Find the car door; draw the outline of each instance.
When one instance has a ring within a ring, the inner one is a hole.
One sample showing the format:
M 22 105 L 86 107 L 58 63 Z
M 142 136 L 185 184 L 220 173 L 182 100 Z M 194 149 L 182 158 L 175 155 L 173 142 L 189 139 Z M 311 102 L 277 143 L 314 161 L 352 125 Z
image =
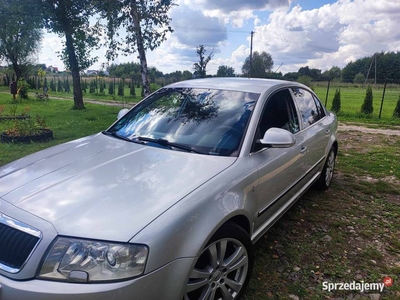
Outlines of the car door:
M 260 118 L 254 139 L 251 157 L 258 168 L 259 182 L 257 189 L 257 217 L 254 225 L 255 235 L 267 227 L 269 223 L 273 221 L 287 205 L 287 201 L 295 195 L 300 187 L 299 183 L 307 169 L 304 163 L 304 152 L 302 152 L 302 143 L 298 143 L 297 141 L 300 130 L 298 114 L 289 89 L 282 89 L 269 97 L 264 106 L 262 114 Z M 264 148 L 257 142 L 264 134 L 268 129 L 273 127 L 282 128 L 288 130 L 293 134 L 297 142 L 292 147 L 284 148 Z
M 329 123 L 326 117 L 326 113 L 319 99 L 311 92 L 303 88 L 294 87 L 290 89 L 295 103 L 298 109 L 300 117 L 300 123 L 301 129 L 298 136 L 298 140 L 301 144 L 302 151 L 304 152 L 304 162 L 306 169 L 306 178 L 311 179 L 320 171 L 325 159 L 326 147 L 327 147 L 330 134 Z

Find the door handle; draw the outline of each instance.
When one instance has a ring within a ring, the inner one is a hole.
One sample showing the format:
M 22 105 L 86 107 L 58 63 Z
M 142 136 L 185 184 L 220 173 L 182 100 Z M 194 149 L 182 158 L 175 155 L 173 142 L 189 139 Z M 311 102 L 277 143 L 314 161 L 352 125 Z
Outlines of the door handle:
M 326 135 L 330 134 L 330 129 L 328 129 L 325 131 Z
M 300 152 L 301 154 L 305 154 L 307 150 L 307 147 L 306 146 L 302 146 Z

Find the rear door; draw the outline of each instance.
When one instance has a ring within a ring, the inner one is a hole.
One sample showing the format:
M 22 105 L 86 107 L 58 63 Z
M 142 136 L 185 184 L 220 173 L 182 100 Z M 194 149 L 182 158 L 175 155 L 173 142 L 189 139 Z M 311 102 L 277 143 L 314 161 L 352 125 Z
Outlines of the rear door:
M 329 121 L 326 117 L 326 112 L 318 98 L 311 92 L 303 88 L 296 88 L 298 87 L 290 89 L 300 117 L 300 122 L 301 130 L 298 139 L 301 144 L 302 151 L 304 154 L 304 161 L 307 177 L 311 179 L 321 168 L 325 158 L 326 148 L 327 147 L 330 134 L 329 125 Z

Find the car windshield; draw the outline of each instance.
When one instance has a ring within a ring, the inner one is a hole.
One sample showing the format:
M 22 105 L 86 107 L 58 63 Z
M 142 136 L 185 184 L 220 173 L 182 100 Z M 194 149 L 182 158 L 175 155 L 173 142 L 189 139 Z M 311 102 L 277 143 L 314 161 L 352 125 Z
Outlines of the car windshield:
M 125 139 L 142 142 L 152 146 L 167 148 L 182 151 L 196 152 L 210 155 L 231 156 L 237 156 L 250 116 L 259 94 L 235 91 L 185 88 L 164 88 L 155 93 L 132 109 L 104 133 Z

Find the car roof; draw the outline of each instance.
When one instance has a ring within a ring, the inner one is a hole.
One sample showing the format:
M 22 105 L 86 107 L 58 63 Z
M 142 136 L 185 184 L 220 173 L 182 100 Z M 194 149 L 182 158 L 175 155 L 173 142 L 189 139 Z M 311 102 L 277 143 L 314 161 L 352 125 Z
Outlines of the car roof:
M 303 85 L 296 82 L 272 79 L 247 78 L 239 77 L 212 77 L 214 78 L 195 79 L 183 81 L 171 84 L 165 87 L 170 88 L 198 88 L 217 89 L 238 91 L 245 92 L 257 93 L 261 93 L 272 87 L 277 88 L 288 86 L 296 86 L 305 88 L 309 89 Z

